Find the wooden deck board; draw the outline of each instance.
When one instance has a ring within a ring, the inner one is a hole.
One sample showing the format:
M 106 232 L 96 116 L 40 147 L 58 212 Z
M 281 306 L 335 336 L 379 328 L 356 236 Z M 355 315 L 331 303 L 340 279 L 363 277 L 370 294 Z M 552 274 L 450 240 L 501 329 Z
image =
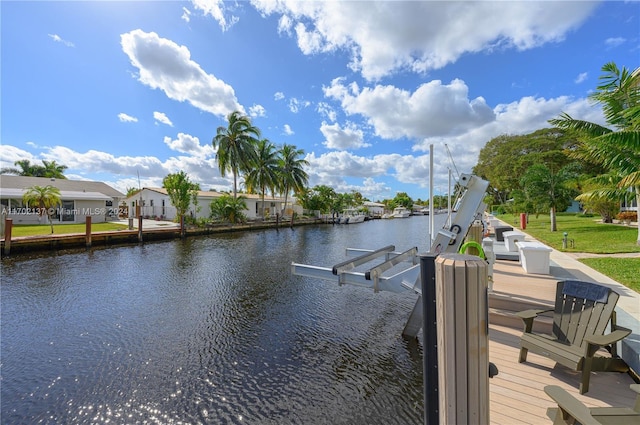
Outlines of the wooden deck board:
M 489 340 L 489 360 L 497 366 L 499 374 L 490 380 L 490 413 L 491 423 L 497 425 L 530 424 L 551 424 L 552 422 L 546 415 L 547 408 L 556 406 L 543 390 L 546 385 L 558 385 L 589 407 L 632 407 L 637 396 L 628 386 L 634 383 L 630 375 L 625 373 L 607 372 L 592 373 L 590 391 L 583 395 L 579 394 L 580 373 L 558 364 L 547 358 L 529 352 L 526 363 L 518 363 L 519 339 L 523 329 L 490 324 Z M 526 274 L 517 261 L 497 260 L 494 266 L 494 274 L 493 291 L 521 300 L 553 305 L 556 283 L 560 279 L 551 275 Z
M 631 376 L 625 373 L 607 372 L 593 373 L 591 379 L 592 384 L 588 393 L 580 396 L 579 391 L 580 374 L 540 356 L 530 354 L 527 362 L 521 364 L 517 362 L 518 356 L 520 331 L 506 327 L 490 325 L 489 359 L 498 367 L 499 374 L 490 380 L 490 398 L 491 420 L 492 424 L 542 424 L 551 423 L 546 414 L 547 407 L 555 407 L 552 401 L 544 392 L 544 386 L 554 384 L 562 387 L 589 407 L 624 406 L 629 407 L 633 405 L 636 394 L 628 388 L 633 382 Z

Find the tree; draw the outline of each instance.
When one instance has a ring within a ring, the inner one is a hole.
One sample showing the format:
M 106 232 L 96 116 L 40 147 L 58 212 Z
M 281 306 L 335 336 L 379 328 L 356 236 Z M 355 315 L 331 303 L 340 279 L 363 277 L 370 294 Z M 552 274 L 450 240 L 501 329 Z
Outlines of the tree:
M 31 164 L 30 160 L 19 160 L 14 162 L 14 165 L 20 168 L 3 168 L 1 171 L 2 174 L 13 174 L 21 176 L 44 177 L 44 167 L 40 165 L 35 164 Z
M 620 176 L 615 188 L 635 192 L 637 211 L 640 212 L 640 67 L 631 72 L 625 68 L 619 69 L 615 63 L 609 62 L 602 67 L 603 75 L 600 76 L 601 83 L 589 98 L 597 104 L 602 105 L 605 121 L 614 129 L 594 123 L 575 119 L 563 112 L 559 118 L 550 120 L 550 123 L 560 128 L 576 132 L 580 137 L 580 148 L 572 152 L 575 157 L 597 162 L 607 169 L 610 174 Z M 582 199 L 602 197 L 616 199 L 618 192 L 605 189 L 597 190 L 581 194 Z M 640 246 L 640 221 L 639 219 L 637 242 Z
M 233 172 L 233 197 L 237 198 L 237 178 L 240 172 L 247 171 L 250 165 L 255 162 L 256 152 L 255 148 L 256 138 L 260 136 L 260 130 L 252 125 L 249 117 L 241 115 L 240 111 L 234 111 L 227 116 L 228 123 L 227 127 L 221 126 L 217 128 L 217 133 L 212 142 L 213 148 L 217 149 L 216 158 L 222 176 L 224 177 L 227 171 Z
M 126 190 L 126 197 L 128 198 L 138 193 L 139 191 L 139 189 L 134 187 L 127 187 Z
M 574 177 L 573 167 L 567 165 L 554 174 L 547 166 L 540 164 L 529 167 L 522 178 L 521 183 L 528 199 L 532 201 L 535 209 L 542 208 L 546 208 L 550 210 L 551 228 L 552 232 L 557 230 L 556 219 L 556 211 L 566 209 L 575 195 L 575 193 L 564 184 Z
M 27 189 L 23 196 L 23 201 L 26 207 L 35 208 L 37 213 L 41 216 L 46 215 L 51 226 L 51 233 L 54 234 L 54 229 L 51 216 L 55 208 L 61 205 L 61 194 L 59 189 L 53 186 L 49 185 L 43 187 L 35 185 Z
M 413 201 L 406 192 L 398 192 L 394 198 L 393 201 L 395 206 L 402 206 L 410 210 L 411 210 L 414 202 Z
M 60 179 L 66 179 L 63 173 L 68 167 L 64 165 L 60 165 L 55 162 L 57 161 L 49 161 L 43 160 L 43 175 L 44 177 Z
M 262 203 L 262 212 L 261 217 L 264 217 L 264 201 L 266 189 L 274 189 L 278 182 L 278 158 L 275 145 L 265 138 L 257 142 L 255 161 L 250 170 L 245 177 L 245 183 L 249 192 L 253 192 L 257 188 L 260 192 Z
M 318 185 L 310 189 L 304 189 L 300 191 L 298 195 L 301 203 L 304 208 L 313 211 L 319 211 L 324 214 L 335 211 L 333 207 L 336 203 L 338 195 L 333 188 L 323 185 Z
M 293 145 L 284 144 L 279 152 L 279 170 L 278 170 L 280 185 L 283 190 L 285 197 L 284 205 L 286 208 L 287 198 L 291 190 L 298 194 L 308 183 L 308 176 L 303 167 L 309 164 L 307 160 L 303 159 L 304 151 Z
M 175 208 L 181 224 L 181 233 L 184 235 L 183 217 L 189 208 L 191 204 L 197 205 L 197 196 L 200 189 L 199 185 L 191 182 L 189 178 L 183 170 L 178 173 L 170 174 L 163 179 L 163 186 L 167 191 L 170 201 Z
M 211 201 L 210 208 L 211 214 L 210 219 L 226 221 L 232 223 L 242 222 L 246 219 L 244 212 L 247 208 L 244 196 L 239 196 L 235 198 L 227 194 L 222 195 L 222 196 Z
M 481 150 L 479 154 L 478 162 L 473 169 L 473 173 L 489 181 L 493 190 L 494 204 L 503 204 L 505 200 L 511 197 L 510 191 L 520 189 L 520 179 L 528 168 L 535 164 L 543 164 L 552 169 L 557 170 L 570 162 L 567 152 L 575 147 L 578 143 L 573 133 L 555 128 L 545 128 L 526 135 L 501 135 L 488 142 Z

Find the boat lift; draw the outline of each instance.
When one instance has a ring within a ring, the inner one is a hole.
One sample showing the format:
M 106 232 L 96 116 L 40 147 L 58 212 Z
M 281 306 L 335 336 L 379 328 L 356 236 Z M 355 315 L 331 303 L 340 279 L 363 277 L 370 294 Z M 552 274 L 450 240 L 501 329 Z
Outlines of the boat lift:
M 409 290 L 416 292 L 419 296 L 403 331 L 404 337 L 417 337 L 423 323 L 422 286 L 418 250 L 417 246 L 403 252 L 396 252 L 394 244 L 374 250 L 347 248 L 346 253 L 350 258 L 329 268 L 295 263 L 291 265 L 291 274 L 328 280 L 338 280 L 339 285 L 348 284 L 370 288 L 375 292 L 384 291 L 399 293 Z M 436 255 L 445 252 L 457 253 L 470 227 L 475 220 L 481 219 L 486 206 L 483 201 L 489 182 L 474 175 L 461 174 L 459 184 L 464 190 L 456 205 L 456 215 L 452 218 L 450 228 L 439 230 L 431 245 L 429 253 Z M 379 264 L 371 265 L 376 261 L 384 260 Z

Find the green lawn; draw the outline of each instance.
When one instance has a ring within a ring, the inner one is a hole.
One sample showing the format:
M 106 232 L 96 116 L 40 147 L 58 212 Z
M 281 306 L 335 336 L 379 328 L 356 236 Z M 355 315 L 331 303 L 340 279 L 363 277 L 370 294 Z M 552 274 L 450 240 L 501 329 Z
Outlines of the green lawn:
M 30 236 L 49 235 L 51 234 L 51 225 L 14 225 L 12 228 L 12 237 Z M 54 234 L 85 233 L 86 230 L 85 223 L 79 224 L 54 224 Z M 92 232 L 105 231 L 114 231 L 127 229 L 126 225 L 115 223 L 103 222 L 105 223 L 92 223 Z
M 550 219 L 548 215 L 530 216 L 525 232 L 544 243 L 560 251 L 567 252 L 581 252 L 599 254 L 632 253 L 636 252 L 640 253 L 640 247 L 636 243 L 638 232 L 637 226 L 627 226 L 615 224 L 602 224 L 598 217 L 589 217 L 573 214 L 558 214 L 557 219 L 557 232 L 550 232 Z M 640 293 L 640 258 L 626 258 L 602 257 L 581 259 L 583 263 Z M 514 225 L 514 229 L 519 228 L 519 219 L 511 215 L 501 215 L 499 219 Z M 567 249 L 563 249 L 563 233 L 567 231 L 568 245 Z
M 640 293 L 640 258 L 587 258 L 579 260 L 588 266 L 621 283 L 633 290 Z
M 614 224 L 604 224 L 600 222 L 599 217 L 589 217 L 572 214 L 559 214 L 556 221 L 557 225 L 557 232 L 550 232 L 550 219 L 548 215 L 541 215 L 537 218 L 531 214 L 525 232 L 544 243 L 558 250 L 566 252 L 582 252 L 602 254 L 640 252 L 640 247 L 636 243 L 638 232 L 637 227 Z M 514 224 L 514 229 L 519 227 L 519 217 L 516 225 L 512 215 L 501 215 L 499 218 L 508 223 Z M 563 249 L 563 232 L 568 234 L 568 249 Z

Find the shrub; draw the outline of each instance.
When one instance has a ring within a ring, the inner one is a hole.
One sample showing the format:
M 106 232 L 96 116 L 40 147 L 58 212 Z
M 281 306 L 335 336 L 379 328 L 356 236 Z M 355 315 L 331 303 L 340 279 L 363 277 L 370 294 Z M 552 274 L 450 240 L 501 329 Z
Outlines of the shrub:
M 629 220 L 633 221 L 637 221 L 637 212 L 633 211 L 624 211 L 617 214 L 617 218 L 622 221 L 626 221 Z

